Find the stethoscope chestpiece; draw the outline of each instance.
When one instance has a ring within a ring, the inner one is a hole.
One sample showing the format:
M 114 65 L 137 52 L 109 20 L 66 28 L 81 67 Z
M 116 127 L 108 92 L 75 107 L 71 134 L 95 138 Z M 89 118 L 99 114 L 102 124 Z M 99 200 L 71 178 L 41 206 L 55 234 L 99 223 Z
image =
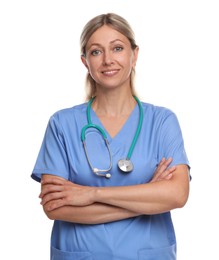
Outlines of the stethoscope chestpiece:
M 94 97 L 88 102 L 87 111 L 87 118 L 88 124 L 83 127 L 81 133 L 81 138 L 84 148 L 86 156 L 88 162 L 90 167 L 95 175 L 103 177 L 110 179 L 112 175 L 108 172 L 112 169 L 112 156 L 107 138 L 107 136 L 103 129 L 99 126 L 95 124 L 92 123 L 91 118 L 90 112 L 91 108 L 91 105 L 95 97 Z M 110 163 L 108 169 L 101 169 L 95 168 L 93 167 L 91 161 L 89 160 L 88 151 L 87 153 L 85 138 L 86 140 L 85 134 L 87 129 L 89 129 L 90 128 L 94 128 L 98 131 L 99 131 L 105 141 L 105 143 L 109 153 Z M 126 159 L 122 159 L 118 161 L 118 166 L 120 170 L 124 173 L 128 173 L 132 171 L 134 167 L 133 164 L 130 159 L 134 148 L 141 130 L 143 118 L 143 109 L 141 103 L 138 98 L 134 96 L 139 106 L 140 113 L 139 118 L 139 122 L 133 139 L 127 156 Z
M 134 167 L 131 161 L 132 160 L 126 159 L 120 159 L 118 162 L 118 166 L 121 171 L 125 173 L 128 173 L 132 171 Z

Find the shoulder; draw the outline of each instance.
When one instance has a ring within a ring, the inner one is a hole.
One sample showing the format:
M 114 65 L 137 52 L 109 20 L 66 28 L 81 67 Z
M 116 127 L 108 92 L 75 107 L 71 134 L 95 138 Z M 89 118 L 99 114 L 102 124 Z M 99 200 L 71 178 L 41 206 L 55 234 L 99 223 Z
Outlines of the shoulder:
M 167 108 L 168 107 L 159 106 L 152 104 L 144 102 L 142 102 L 143 111 L 144 113 L 147 117 L 164 118 L 171 116 L 175 116 L 175 114 L 171 109 Z
M 79 122 L 85 122 L 86 118 L 87 103 L 81 103 L 83 104 L 76 105 L 72 107 L 61 109 L 57 111 L 50 116 L 49 121 L 48 123 L 51 127 L 56 128 L 60 131 L 64 131 L 64 129 L 68 129 L 77 125 L 81 123 Z
M 51 119 L 53 119 L 59 121 L 71 119 L 74 117 L 80 117 L 85 114 L 86 114 L 87 103 L 81 103 L 83 104 L 76 105 L 72 107 L 62 109 L 57 111 L 53 114 L 52 113 Z
M 144 117 L 144 124 L 146 125 L 155 127 L 155 129 L 159 129 L 174 128 L 179 128 L 179 122 L 177 117 L 175 113 L 170 109 L 166 107 L 160 106 L 155 105 L 143 102 L 142 104 Z

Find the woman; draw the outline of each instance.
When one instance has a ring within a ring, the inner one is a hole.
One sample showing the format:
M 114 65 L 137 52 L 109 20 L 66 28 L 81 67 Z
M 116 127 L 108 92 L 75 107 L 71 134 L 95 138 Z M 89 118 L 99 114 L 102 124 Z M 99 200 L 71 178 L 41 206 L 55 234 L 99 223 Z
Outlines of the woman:
M 81 60 L 87 69 L 88 97 L 89 102 L 56 112 L 50 119 L 38 158 L 32 174 L 33 179 L 41 182 L 41 203 L 47 216 L 54 221 L 51 242 L 51 259 L 55 260 L 86 259 L 105 260 L 118 259 L 171 260 L 176 259 L 176 240 L 170 213 L 172 209 L 183 207 L 188 199 L 189 191 L 189 165 L 185 151 L 181 131 L 175 114 L 168 109 L 140 102 L 135 93 L 133 79 L 139 48 L 135 42 L 133 32 L 126 20 L 115 14 L 110 13 L 97 16 L 87 23 L 81 35 Z

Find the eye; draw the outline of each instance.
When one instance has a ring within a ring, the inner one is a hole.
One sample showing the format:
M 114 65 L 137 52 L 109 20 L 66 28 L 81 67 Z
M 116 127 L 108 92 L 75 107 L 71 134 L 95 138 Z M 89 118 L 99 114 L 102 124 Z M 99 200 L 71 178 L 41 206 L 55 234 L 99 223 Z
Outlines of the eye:
M 120 46 L 116 46 L 114 49 L 115 52 L 121 52 L 124 48 Z
M 91 55 L 96 56 L 102 53 L 101 52 L 100 50 L 93 50 L 92 52 L 91 50 Z

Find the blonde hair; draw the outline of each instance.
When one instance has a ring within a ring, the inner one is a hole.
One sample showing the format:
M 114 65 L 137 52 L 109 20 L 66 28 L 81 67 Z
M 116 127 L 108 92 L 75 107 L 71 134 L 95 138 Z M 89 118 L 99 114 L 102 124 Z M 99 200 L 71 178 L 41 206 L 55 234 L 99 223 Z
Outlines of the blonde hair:
M 80 37 L 81 55 L 85 57 L 86 57 L 86 46 L 88 41 L 93 33 L 98 29 L 104 25 L 108 25 L 122 34 L 127 37 L 130 42 L 131 46 L 133 50 L 137 48 L 138 47 L 135 41 L 134 33 L 132 29 L 126 20 L 122 17 L 116 14 L 112 13 L 108 13 L 106 14 L 98 15 L 92 19 L 85 25 Z M 96 95 L 96 83 L 89 73 L 87 73 L 86 80 L 86 85 L 87 91 L 86 100 L 90 99 Z M 135 95 L 134 85 L 135 71 L 133 67 L 131 74 L 130 81 L 130 82 L 132 94 Z

